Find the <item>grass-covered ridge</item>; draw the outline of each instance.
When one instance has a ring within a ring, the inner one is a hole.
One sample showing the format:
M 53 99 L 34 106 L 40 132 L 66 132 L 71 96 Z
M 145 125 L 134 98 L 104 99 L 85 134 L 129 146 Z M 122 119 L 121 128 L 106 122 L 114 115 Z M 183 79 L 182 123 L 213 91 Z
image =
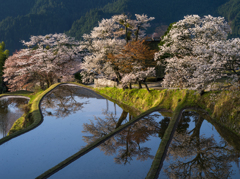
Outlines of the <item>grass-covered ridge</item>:
M 58 83 L 53 85 L 44 91 L 43 90 L 39 90 L 33 93 L 33 92 L 24 91 L 20 91 L 5 93 L 0 95 L 0 99 L 3 96 L 24 96 L 30 98 L 29 102 L 26 107 L 27 109 L 24 114 L 20 118 L 15 121 L 12 127 L 7 136 L 1 139 L 0 140 L 0 145 L 5 142 L 11 139 L 31 130 L 35 128 L 41 124 L 43 120 L 43 119 L 40 108 L 40 104 L 43 97 L 60 85 L 63 83 Z M 138 110 L 125 105 L 124 103 L 119 103 L 118 105 L 126 111 L 130 113 L 134 116 L 138 116 L 141 112 Z M 93 88 L 88 86 L 77 83 L 72 82 L 71 84 L 77 85 L 94 91 Z
M 15 92 L 7 93 L 0 95 L 0 97 L 5 96 L 22 96 L 29 97 L 30 99 L 28 104 L 28 108 L 29 108 L 25 114 L 17 120 L 16 120 L 11 129 L 8 136 L 4 137 L 5 138 L 0 139 L 0 145 L 9 140 L 20 135 L 33 129 L 42 123 L 42 115 L 39 107 L 42 99 L 45 95 L 59 85 L 60 84 L 55 84 L 51 86 L 51 87 L 44 91 L 38 91 L 34 93 L 26 91 L 19 91 Z
M 125 104 L 134 107 L 143 112 L 153 107 L 157 107 L 162 108 L 176 112 L 176 110 L 180 110 L 184 108 L 191 107 L 195 107 L 200 108 L 206 110 L 213 119 L 227 127 L 227 128 L 240 135 L 240 91 L 230 91 L 208 92 L 204 93 L 202 96 L 194 90 L 181 90 L 177 89 L 169 90 L 151 90 L 151 93 L 149 93 L 144 89 L 140 89 L 125 90 L 114 88 L 97 88 L 96 91 L 103 95 L 106 95 L 115 100 L 120 101 Z
M 193 90 L 181 90 L 177 89 L 167 90 L 153 90 L 153 88 L 149 94 L 146 89 L 126 89 L 126 90 L 115 88 L 105 87 L 107 88 L 94 88 L 83 85 L 76 83 L 75 84 L 89 89 L 97 92 L 105 97 L 118 102 L 121 106 L 121 104 L 129 106 L 136 109 L 137 113 L 144 112 L 154 107 L 160 108 L 172 111 L 177 115 L 182 109 L 190 107 L 195 107 L 200 108 L 206 110 L 215 121 L 223 125 L 237 134 L 240 135 L 240 92 L 236 91 L 232 92 L 228 91 L 214 92 L 209 92 L 205 93 L 201 96 L 200 94 Z M 6 93 L 1 95 L 13 95 L 26 96 L 30 98 L 29 105 L 30 108 L 28 113 L 24 115 L 15 122 L 10 132 L 10 135 L 0 140 L 0 144 L 12 138 L 28 131 L 36 127 L 41 124 L 42 120 L 42 116 L 39 107 L 41 101 L 44 96 L 60 84 L 60 83 L 53 85 L 45 91 L 41 91 L 34 93 L 26 92 L 22 91 L 14 93 Z

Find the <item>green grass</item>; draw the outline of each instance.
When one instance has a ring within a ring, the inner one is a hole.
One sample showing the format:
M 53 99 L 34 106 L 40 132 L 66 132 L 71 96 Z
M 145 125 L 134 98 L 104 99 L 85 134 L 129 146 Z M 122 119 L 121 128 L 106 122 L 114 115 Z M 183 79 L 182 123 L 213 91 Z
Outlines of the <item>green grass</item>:
M 53 85 L 49 88 L 47 90 L 43 91 L 40 90 L 35 92 L 19 91 L 15 92 L 7 93 L 0 95 L 0 97 L 3 96 L 15 95 L 16 96 L 25 96 L 30 98 L 30 100 L 28 104 L 30 106 L 30 110 L 17 120 L 15 122 L 9 132 L 9 135 L 1 139 L 0 140 L 0 145 L 5 142 L 11 139 L 29 131 L 35 128 L 39 125 L 41 124 L 43 118 L 39 109 L 40 102 L 43 97 L 49 92 L 59 85 L 59 83 Z
M 34 93 L 30 91 L 26 91 L 22 90 L 21 91 L 11 92 L 4 93 L 0 95 L 0 97 L 3 96 L 23 96 L 30 97 L 31 93 L 32 94 Z
M 131 105 L 131 109 L 135 116 L 154 107 L 163 108 L 167 110 L 174 111 L 178 106 L 187 107 L 198 107 L 203 109 L 207 111 L 213 119 L 224 125 L 229 129 L 240 135 L 240 92 L 223 91 L 215 92 L 208 92 L 201 96 L 195 91 L 191 90 L 181 90 L 177 89 L 167 90 L 168 89 L 160 90 L 155 90 L 153 88 L 149 94 L 146 89 L 126 89 L 126 90 L 115 88 L 108 87 L 104 88 L 94 88 L 74 82 L 71 84 L 74 84 L 93 90 L 107 98 L 119 103 L 124 108 L 128 109 Z M 52 85 L 48 90 L 42 91 L 41 90 L 34 92 L 24 91 L 20 91 L 11 93 L 7 93 L 0 95 L 1 96 L 7 95 L 26 96 L 30 98 L 29 105 L 32 107 L 28 114 L 25 114 L 15 122 L 12 128 L 10 133 L 15 133 L 15 132 L 31 126 L 37 125 L 42 119 L 41 115 L 39 111 L 39 105 L 40 101 L 44 95 L 56 87 L 60 83 Z
M 206 92 L 201 97 L 196 91 L 192 90 L 181 90 L 177 89 L 169 90 L 166 89 L 162 90 L 151 90 L 151 93 L 149 93 L 144 89 L 126 89 L 126 90 L 114 88 L 107 87 L 105 88 L 100 88 L 94 89 L 103 95 L 106 95 L 112 99 L 119 101 L 125 104 L 133 107 L 143 112 L 153 107 L 158 107 L 173 111 L 175 111 L 177 107 L 195 107 L 200 108 L 206 110 L 213 119 L 218 122 L 222 124 L 240 136 L 240 91 L 220 91 Z
M 30 98 L 29 102 L 28 103 L 29 108 L 30 106 L 30 110 L 23 114 L 22 117 L 21 117 L 15 121 L 8 134 L 9 135 L 21 130 L 25 128 L 26 128 L 32 124 L 34 120 L 32 116 L 33 111 L 32 107 L 33 103 L 38 96 L 44 91 L 42 90 L 37 90 L 39 91 L 28 93 L 26 93 L 26 96 Z M 21 92 L 15 92 L 12 94 L 18 95 L 19 97 L 19 95 L 23 96 Z

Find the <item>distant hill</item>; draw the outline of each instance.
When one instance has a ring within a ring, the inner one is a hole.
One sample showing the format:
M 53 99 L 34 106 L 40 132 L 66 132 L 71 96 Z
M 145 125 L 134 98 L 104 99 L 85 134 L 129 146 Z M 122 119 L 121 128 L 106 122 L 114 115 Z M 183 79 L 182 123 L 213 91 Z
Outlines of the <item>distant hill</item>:
M 134 14 L 146 14 L 149 16 L 155 17 L 155 20 L 151 22 L 152 28 L 148 29 L 148 33 L 153 33 L 157 27 L 161 27 L 163 25 L 168 25 L 173 22 L 177 21 L 181 19 L 186 15 L 197 14 L 201 16 L 210 14 L 214 16 L 218 16 L 218 8 L 229 0 L 220 0 L 216 1 L 210 0 L 171 0 L 167 1 L 163 0 L 118 0 L 108 4 L 102 8 L 89 11 L 83 16 L 79 19 L 74 22 L 71 29 L 67 33 L 72 36 L 76 37 L 77 39 L 81 39 L 83 33 L 89 33 L 93 27 L 97 25 L 99 21 L 103 18 L 110 18 L 112 15 L 117 14 L 125 13 L 134 16 Z
M 220 0 L 216 1 L 212 0 L 170 0 L 168 1 L 162 0 L 85 0 L 9 0 L 1 2 L 0 10 L 0 42 L 4 41 L 7 49 L 9 49 L 11 53 L 18 49 L 23 48 L 19 40 L 28 40 L 31 35 L 44 35 L 50 33 L 59 33 L 64 32 L 81 40 L 83 33 L 89 33 L 92 29 L 103 18 L 110 18 L 112 15 L 124 13 L 134 15 L 135 13 L 144 14 L 157 18 L 151 22 L 152 26 L 148 31 L 149 35 L 155 31 L 159 32 L 164 30 L 168 24 L 183 19 L 184 15 L 197 14 L 201 16 L 210 14 L 214 16 L 220 15 L 226 17 L 231 23 L 233 30 L 232 36 L 240 36 L 240 11 L 238 10 L 240 7 L 240 0 Z
M 115 0 L 49 0 L 8 0 L 1 2 L 0 10 L 0 42 L 4 41 L 7 49 L 8 49 L 12 52 L 23 47 L 19 41 L 21 40 L 28 40 L 31 35 L 44 35 L 50 33 L 58 33 L 66 31 L 70 29 L 74 21 L 80 18 L 84 15 L 90 10 L 96 8 L 101 8 L 110 2 L 112 2 Z
M 240 0 L 230 0 L 230 1 L 224 4 L 218 8 L 218 12 L 220 15 L 225 17 L 227 21 L 229 21 L 230 24 L 232 29 L 232 35 L 231 33 L 230 37 L 239 37 L 240 35 Z

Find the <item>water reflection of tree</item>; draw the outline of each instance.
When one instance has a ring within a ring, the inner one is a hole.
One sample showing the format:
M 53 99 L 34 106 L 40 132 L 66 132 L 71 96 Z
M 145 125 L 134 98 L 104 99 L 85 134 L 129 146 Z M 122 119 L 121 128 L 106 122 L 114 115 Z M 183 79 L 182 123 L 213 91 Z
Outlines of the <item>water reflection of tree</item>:
M 229 146 L 225 140 L 215 141 L 214 136 L 208 137 L 203 136 L 205 135 L 200 135 L 200 130 L 204 120 L 199 114 L 192 112 L 185 112 L 182 118 L 183 121 L 192 116 L 195 124 L 193 129 L 187 130 L 176 131 L 174 135 L 173 139 L 168 151 L 167 159 L 170 163 L 168 167 L 163 170 L 167 174 L 168 178 L 229 178 L 232 173 L 231 166 L 232 168 L 231 162 L 237 162 L 237 166 L 239 163 L 238 159 L 240 154 L 234 150 L 233 147 Z M 184 129 L 185 127 L 181 128 Z
M 84 89 L 79 90 L 79 87 L 78 87 L 61 86 L 51 92 L 50 94 L 45 97 L 41 103 L 41 107 L 43 115 L 46 116 L 54 116 L 57 118 L 62 118 L 66 117 L 75 112 L 81 110 L 88 101 L 86 100 L 83 102 L 78 102 L 75 97 L 88 98 L 92 96 L 87 93 L 87 90 L 84 91 Z
M 117 153 L 116 157 L 114 159 L 117 164 L 125 164 L 130 163 L 134 156 L 138 160 L 144 161 L 151 157 L 151 160 L 154 156 L 150 154 L 151 148 L 142 146 L 145 142 L 149 140 L 150 136 L 157 136 L 159 132 L 160 128 L 160 124 L 155 120 L 161 116 L 155 113 L 147 116 L 120 132 L 115 135 L 100 145 L 99 148 L 104 151 L 105 155 L 113 155 Z M 89 144 L 99 138 L 104 136 L 119 127 L 122 123 L 127 122 L 127 112 L 123 111 L 119 119 L 113 113 L 109 113 L 106 111 L 102 111 L 105 116 L 105 120 L 99 117 L 95 117 L 95 122 L 91 121 L 90 120 L 91 124 L 84 124 L 84 132 L 93 134 L 90 136 L 84 136 L 84 141 Z M 129 115 L 129 120 L 131 120 L 131 115 Z
M 2 135 L 2 137 L 5 137 L 9 131 L 11 127 L 16 120 L 17 119 L 23 114 L 23 111 L 21 107 L 25 104 L 27 104 L 28 100 L 27 99 L 19 98 L 7 98 L 3 99 L 0 99 L 0 132 Z M 14 111 L 10 110 L 10 108 L 16 109 Z
M 181 122 L 180 120 L 177 128 L 176 131 L 179 133 L 185 133 L 187 129 L 189 126 L 188 122 L 189 123 L 191 121 L 190 116 L 192 114 L 185 113 L 181 115 L 183 116 L 181 120 Z M 168 117 L 164 117 L 164 119 L 163 119 L 158 123 L 160 123 L 160 127 L 159 136 L 162 140 L 162 138 L 164 135 L 165 131 L 166 131 L 168 126 L 170 122 L 170 118 Z

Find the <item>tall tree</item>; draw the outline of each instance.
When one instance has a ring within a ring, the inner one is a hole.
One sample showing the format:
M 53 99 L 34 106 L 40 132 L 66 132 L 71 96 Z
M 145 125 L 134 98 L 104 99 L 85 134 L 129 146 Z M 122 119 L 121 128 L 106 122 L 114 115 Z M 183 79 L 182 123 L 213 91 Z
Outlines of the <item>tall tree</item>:
M 47 84 L 47 88 L 48 87 L 62 77 L 70 77 L 72 70 L 80 65 L 82 58 L 78 48 L 79 43 L 72 38 L 67 36 L 64 34 L 51 34 L 43 36 L 32 36 L 29 42 L 22 41 L 27 48 L 15 53 L 14 55 L 8 58 L 5 64 L 4 75 L 4 80 L 8 82 L 9 88 L 13 91 L 21 89 L 30 83 L 34 86 L 37 81 L 43 89 Z
M 139 84 L 139 88 L 141 88 L 141 82 L 142 82 L 146 85 L 145 81 L 147 76 L 151 76 L 149 75 L 155 76 L 154 69 L 153 67 L 155 67 L 156 63 L 153 59 L 154 57 L 155 50 L 151 50 L 149 46 L 146 44 L 145 40 L 138 40 L 136 41 L 132 41 L 126 44 L 119 54 L 114 55 L 113 53 L 108 54 L 108 61 L 115 66 L 117 66 L 121 74 L 124 75 L 123 79 L 120 81 L 124 84 L 122 85 L 127 85 L 127 83 L 138 82 Z M 131 84 L 130 87 L 131 89 Z
M 7 50 L 5 50 L 5 44 L 6 43 L 2 42 L 0 44 L 0 93 L 2 93 L 6 91 L 7 90 L 5 85 L 3 81 L 3 76 L 2 78 L 3 74 L 3 68 L 5 61 L 8 57 L 9 55 L 9 51 Z
M 177 23 L 173 24 L 171 29 L 168 34 L 164 36 L 162 45 L 159 46 L 160 50 L 159 52 L 155 54 L 155 60 L 158 60 L 159 64 L 163 63 L 167 63 L 166 70 L 166 74 L 163 83 L 164 86 L 169 87 L 193 87 L 200 90 L 204 90 L 209 83 L 221 77 L 221 67 L 220 69 L 215 65 L 217 64 L 212 62 L 212 54 L 209 50 L 211 44 L 218 41 L 226 41 L 228 34 L 231 30 L 229 26 L 223 17 L 219 17 L 205 16 L 202 18 L 197 15 L 192 15 L 188 16 L 185 16 L 183 20 L 178 21 Z M 169 57 L 163 60 L 162 56 Z
M 89 35 L 83 35 L 84 40 L 81 47 L 87 49 L 90 55 L 85 56 L 83 66 L 84 71 L 82 73 L 83 78 L 83 82 L 92 81 L 95 75 L 102 75 L 105 77 L 117 77 L 120 82 L 122 76 L 120 72 L 119 68 L 117 64 L 108 59 L 107 54 L 117 55 L 121 51 L 128 42 L 138 40 L 142 40 L 145 35 L 145 31 L 150 25 L 148 22 L 154 19 L 153 17 L 148 18 L 148 16 L 144 15 L 140 15 L 136 14 L 136 20 L 132 20 L 126 15 L 116 15 L 109 19 L 104 19 L 100 22 L 98 27 L 95 27 Z

